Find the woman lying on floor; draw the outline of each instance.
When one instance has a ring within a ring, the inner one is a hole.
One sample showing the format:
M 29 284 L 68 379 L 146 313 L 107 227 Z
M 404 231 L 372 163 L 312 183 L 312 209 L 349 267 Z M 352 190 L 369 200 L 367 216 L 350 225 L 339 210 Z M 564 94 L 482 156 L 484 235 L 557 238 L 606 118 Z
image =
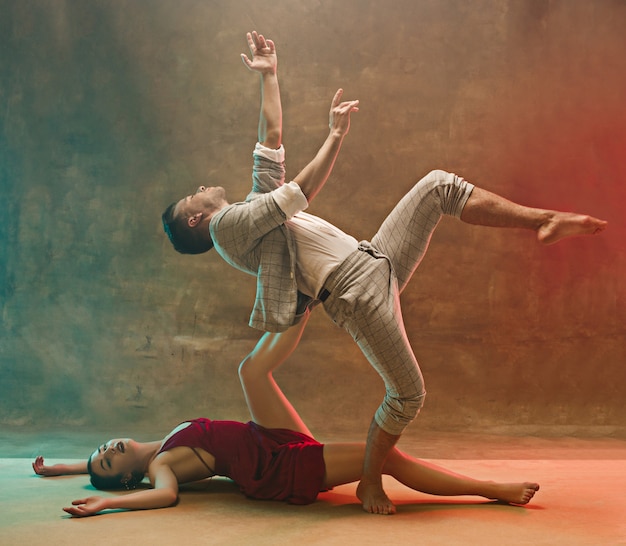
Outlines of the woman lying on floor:
M 148 509 L 168 507 L 176 504 L 180 484 L 193 482 L 219 475 L 232 479 L 249 498 L 281 500 L 296 504 L 311 504 L 320 492 L 339 485 L 360 480 L 366 444 L 348 443 L 329 443 L 324 445 L 317 442 L 275 382 L 272 373 L 295 349 L 308 318 L 281 335 L 266 333 L 238 369 L 245 396 L 253 421 L 244 424 L 232 421 L 213 421 L 203 418 L 186 421 L 179 425 L 162 440 L 141 443 L 130 439 L 114 439 L 98 447 L 85 462 L 45 466 L 43 457 L 38 456 L 33 464 L 34 471 L 41 476 L 90 473 L 92 485 L 99 489 L 135 489 L 147 472 L 152 488 L 117 496 L 105 497 L 93 496 L 77 500 L 63 510 L 74 516 L 88 516 L 110 509 Z M 500 483 L 477 480 L 453 473 L 393 449 L 385 464 L 384 472 L 410 488 L 428 494 L 445 496 L 474 495 L 514 504 L 527 504 L 539 488 L 537 483 Z

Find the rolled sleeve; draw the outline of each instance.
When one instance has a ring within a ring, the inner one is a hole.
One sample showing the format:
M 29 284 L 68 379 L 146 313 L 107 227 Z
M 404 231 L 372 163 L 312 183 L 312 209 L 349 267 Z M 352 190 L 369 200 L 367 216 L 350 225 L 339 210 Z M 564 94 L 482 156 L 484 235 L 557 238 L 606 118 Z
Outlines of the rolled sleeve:
M 257 142 L 254 150 L 253 155 L 258 155 L 276 163 L 283 163 L 285 159 L 285 150 L 283 145 L 276 149 L 269 148 L 264 146 Z
M 297 183 L 292 181 L 284 185 L 284 170 L 285 150 L 283 145 L 276 149 L 266 147 L 257 142 L 254 149 L 253 155 L 255 159 L 255 165 L 253 171 L 253 187 L 252 196 L 270 191 L 275 202 L 287 219 L 291 219 L 296 214 L 308 208 L 308 201 Z
M 275 202 L 288 219 L 290 219 L 296 214 L 308 208 L 308 202 L 299 185 L 296 182 L 292 181 L 285 184 L 272 192 L 272 196 Z

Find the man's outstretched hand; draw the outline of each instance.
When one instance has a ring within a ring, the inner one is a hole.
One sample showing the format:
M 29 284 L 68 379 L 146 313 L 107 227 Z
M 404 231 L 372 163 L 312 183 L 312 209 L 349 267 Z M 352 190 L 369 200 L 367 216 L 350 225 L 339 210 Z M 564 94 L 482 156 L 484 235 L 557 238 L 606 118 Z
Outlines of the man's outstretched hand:
M 329 128 L 333 131 L 342 136 L 344 136 L 348 133 L 350 126 L 350 114 L 353 112 L 358 112 L 359 100 L 346 101 L 342 102 L 343 89 L 339 89 L 333 98 L 329 115 Z
M 242 53 L 241 58 L 245 65 L 252 71 L 258 72 L 262 74 L 272 74 L 276 73 L 277 67 L 277 58 L 275 45 L 273 41 L 264 37 L 263 35 L 259 35 L 255 30 L 251 33 L 247 33 L 247 39 L 252 59 Z

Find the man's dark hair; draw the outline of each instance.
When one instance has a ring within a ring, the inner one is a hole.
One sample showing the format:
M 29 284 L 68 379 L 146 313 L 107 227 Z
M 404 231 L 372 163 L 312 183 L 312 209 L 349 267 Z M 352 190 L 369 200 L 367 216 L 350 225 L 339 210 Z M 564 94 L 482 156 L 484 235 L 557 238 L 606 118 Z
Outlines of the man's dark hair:
M 104 477 L 96 474 L 93 470 L 90 456 L 87 461 L 87 469 L 90 476 L 90 481 L 93 487 L 100 490 L 135 489 L 137 486 L 144 478 L 144 473 L 136 471 L 132 472 L 131 479 L 124 481 L 124 474 L 120 474 L 113 476 Z
M 175 202 L 168 206 L 162 215 L 163 228 L 175 250 L 183 254 L 198 254 L 206 252 L 213 248 L 214 244 L 209 234 L 207 238 L 203 237 L 200 229 L 191 229 L 188 225 L 186 219 L 181 215 L 175 217 L 174 212 L 177 203 Z

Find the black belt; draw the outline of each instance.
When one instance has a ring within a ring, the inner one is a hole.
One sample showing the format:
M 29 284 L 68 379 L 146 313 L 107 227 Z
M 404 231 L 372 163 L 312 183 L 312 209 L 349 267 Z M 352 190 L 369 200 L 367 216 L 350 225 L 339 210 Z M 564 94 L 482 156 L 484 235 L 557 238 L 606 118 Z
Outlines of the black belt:
M 359 244 L 357 251 L 359 250 L 368 254 L 373 258 L 378 258 L 383 255 L 374 250 L 370 245 L 364 246 L 366 245 Z M 330 295 L 330 290 L 326 290 L 326 288 L 322 288 L 316 298 L 323 303 L 327 300 Z
M 358 250 L 366 253 L 375 258 L 377 258 L 381 255 L 375 251 L 375 249 L 370 246 L 366 246 L 359 244 Z M 318 295 L 317 299 L 323 303 L 330 296 L 331 292 L 325 288 L 323 288 Z
M 323 288 L 320 292 L 317 299 L 321 301 L 321 302 L 325 302 L 327 298 L 328 298 L 331 292 L 325 288 Z

